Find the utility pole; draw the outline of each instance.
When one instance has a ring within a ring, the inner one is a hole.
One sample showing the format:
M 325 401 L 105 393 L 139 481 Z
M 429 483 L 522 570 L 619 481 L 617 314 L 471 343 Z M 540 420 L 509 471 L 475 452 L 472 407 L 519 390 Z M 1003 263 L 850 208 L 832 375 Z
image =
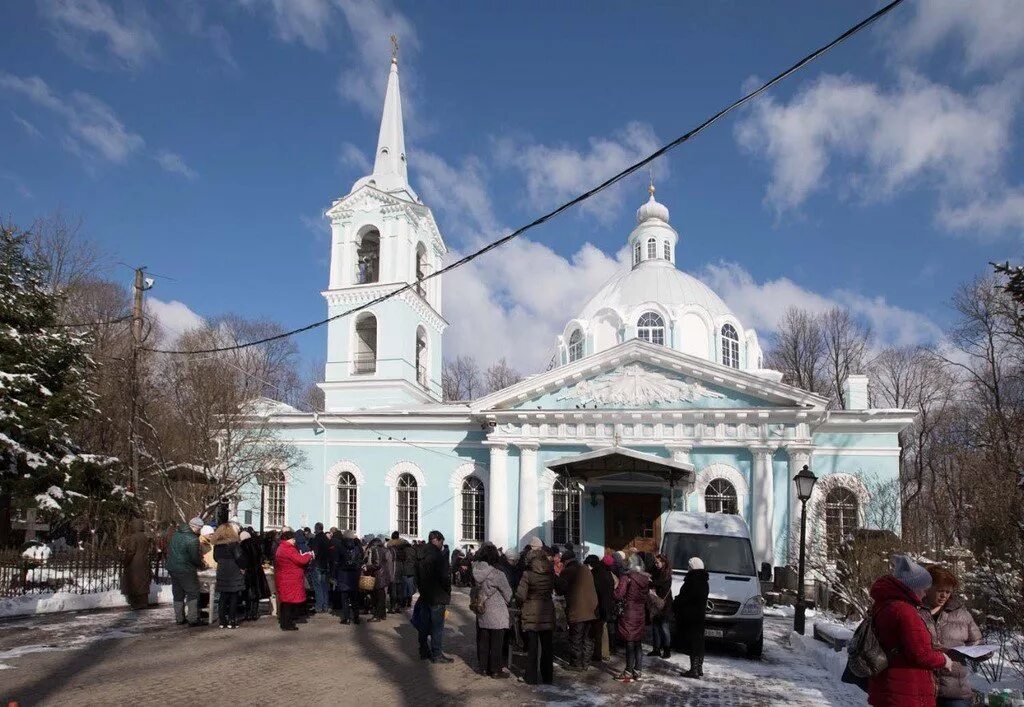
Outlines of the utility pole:
M 132 340 L 130 383 L 129 446 L 129 463 L 133 493 L 138 494 L 140 480 L 139 471 L 137 438 L 138 416 L 138 402 L 140 389 L 139 378 L 139 359 L 143 333 L 144 292 L 152 287 L 152 282 L 147 280 L 144 276 L 145 266 L 135 269 L 133 288 L 132 326 L 131 328 Z

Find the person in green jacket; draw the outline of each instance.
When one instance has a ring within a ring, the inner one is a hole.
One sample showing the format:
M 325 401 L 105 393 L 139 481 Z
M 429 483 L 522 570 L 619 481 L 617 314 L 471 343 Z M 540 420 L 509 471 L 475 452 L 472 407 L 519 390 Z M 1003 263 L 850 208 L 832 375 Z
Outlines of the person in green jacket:
M 197 573 L 203 566 L 198 534 L 203 525 L 203 520 L 197 516 L 186 524 L 182 523 L 172 537 L 167 550 L 166 568 L 171 577 L 174 613 L 176 623 L 180 625 L 187 624 L 191 626 L 200 626 L 198 601 L 199 595 L 199 585 Z

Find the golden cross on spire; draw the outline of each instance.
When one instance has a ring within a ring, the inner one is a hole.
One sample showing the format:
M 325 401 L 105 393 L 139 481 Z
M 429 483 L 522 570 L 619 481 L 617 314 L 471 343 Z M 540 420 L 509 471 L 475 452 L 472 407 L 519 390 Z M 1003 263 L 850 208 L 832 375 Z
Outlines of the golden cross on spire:
M 395 34 L 390 35 L 390 40 L 393 46 L 392 53 L 392 61 L 397 63 L 397 58 L 399 46 L 398 39 Z
M 649 186 L 648 190 L 650 195 L 653 197 L 655 193 L 653 163 L 649 167 Z

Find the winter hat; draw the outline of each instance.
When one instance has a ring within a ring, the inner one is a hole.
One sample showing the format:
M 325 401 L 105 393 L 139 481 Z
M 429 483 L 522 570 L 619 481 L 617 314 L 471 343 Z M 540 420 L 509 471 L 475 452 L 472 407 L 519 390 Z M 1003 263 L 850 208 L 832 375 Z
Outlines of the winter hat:
M 563 563 L 571 561 L 576 559 L 576 553 L 571 549 L 566 549 L 561 555 L 561 559 Z
M 207 537 L 213 534 L 215 530 L 212 526 L 206 525 L 202 525 L 200 532 L 200 536 Z
M 528 543 L 531 548 L 538 549 L 544 546 L 539 537 L 535 536 L 532 536 Z
M 615 558 L 610 554 L 604 556 L 601 561 L 606 566 L 610 568 L 615 565 Z
M 518 561 L 519 557 L 519 552 L 513 548 L 508 550 L 504 553 L 506 558 L 510 564 L 514 564 Z
M 892 576 L 913 591 L 925 591 L 932 585 L 932 577 L 926 569 L 906 555 L 893 555 L 891 558 Z
M 239 539 L 242 541 L 249 539 L 252 537 L 247 531 L 242 531 L 239 536 Z
M 357 539 L 357 535 L 355 531 L 351 529 L 348 529 L 343 532 L 342 537 L 346 539 Z
M 201 529 L 205 525 L 203 519 L 199 517 L 195 517 L 189 521 L 188 525 L 192 528 Z
M 689 560 L 688 565 L 689 570 L 704 570 L 704 564 L 702 560 L 698 557 L 694 557 Z

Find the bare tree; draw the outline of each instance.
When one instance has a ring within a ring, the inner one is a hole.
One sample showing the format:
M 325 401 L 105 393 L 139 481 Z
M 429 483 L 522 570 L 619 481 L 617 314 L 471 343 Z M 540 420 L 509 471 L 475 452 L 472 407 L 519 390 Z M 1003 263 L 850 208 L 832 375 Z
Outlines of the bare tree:
M 786 382 L 808 391 L 824 394 L 829 393 L 825 365 L 825 342 L 819 318 L 808 311 L 791 306 L 785 313 L 766 357 L 767 363 L 770 368 L 782 371 Z
M 43 263 L 48 279 L 47 283 L 52 291 L 61 292 L 98 278 L 105 265 L 99 250 L 83 233 L 83 219 L 79 217 L 70 218 L 60 211 L 36 220 L 31 227 L 31 254 Z
M 442 385 L 443 399 L 447 401 L 470 400 L 483 391 L 479 366 L 472 357 L 464 355 L 452 360 L 445 360 L 442 372 Z
M 819 315 L 818 320 L 822 339 L 826 384 L 837 408 L 844 409 L 847 403 L 843 389 L 844 383 L 849 375 L 862 373 L 871 339 L 870 328 L 852 315 L 848 309 L 834 307 Z
M 503 356 L 499 361 L 491 365 L 487 370 L 485 375 L 486 379 L 487 392 L 489 393 L 506 388 L 520 381 L 522 377 L 517 371 L 509 366 L 505 358 Z

